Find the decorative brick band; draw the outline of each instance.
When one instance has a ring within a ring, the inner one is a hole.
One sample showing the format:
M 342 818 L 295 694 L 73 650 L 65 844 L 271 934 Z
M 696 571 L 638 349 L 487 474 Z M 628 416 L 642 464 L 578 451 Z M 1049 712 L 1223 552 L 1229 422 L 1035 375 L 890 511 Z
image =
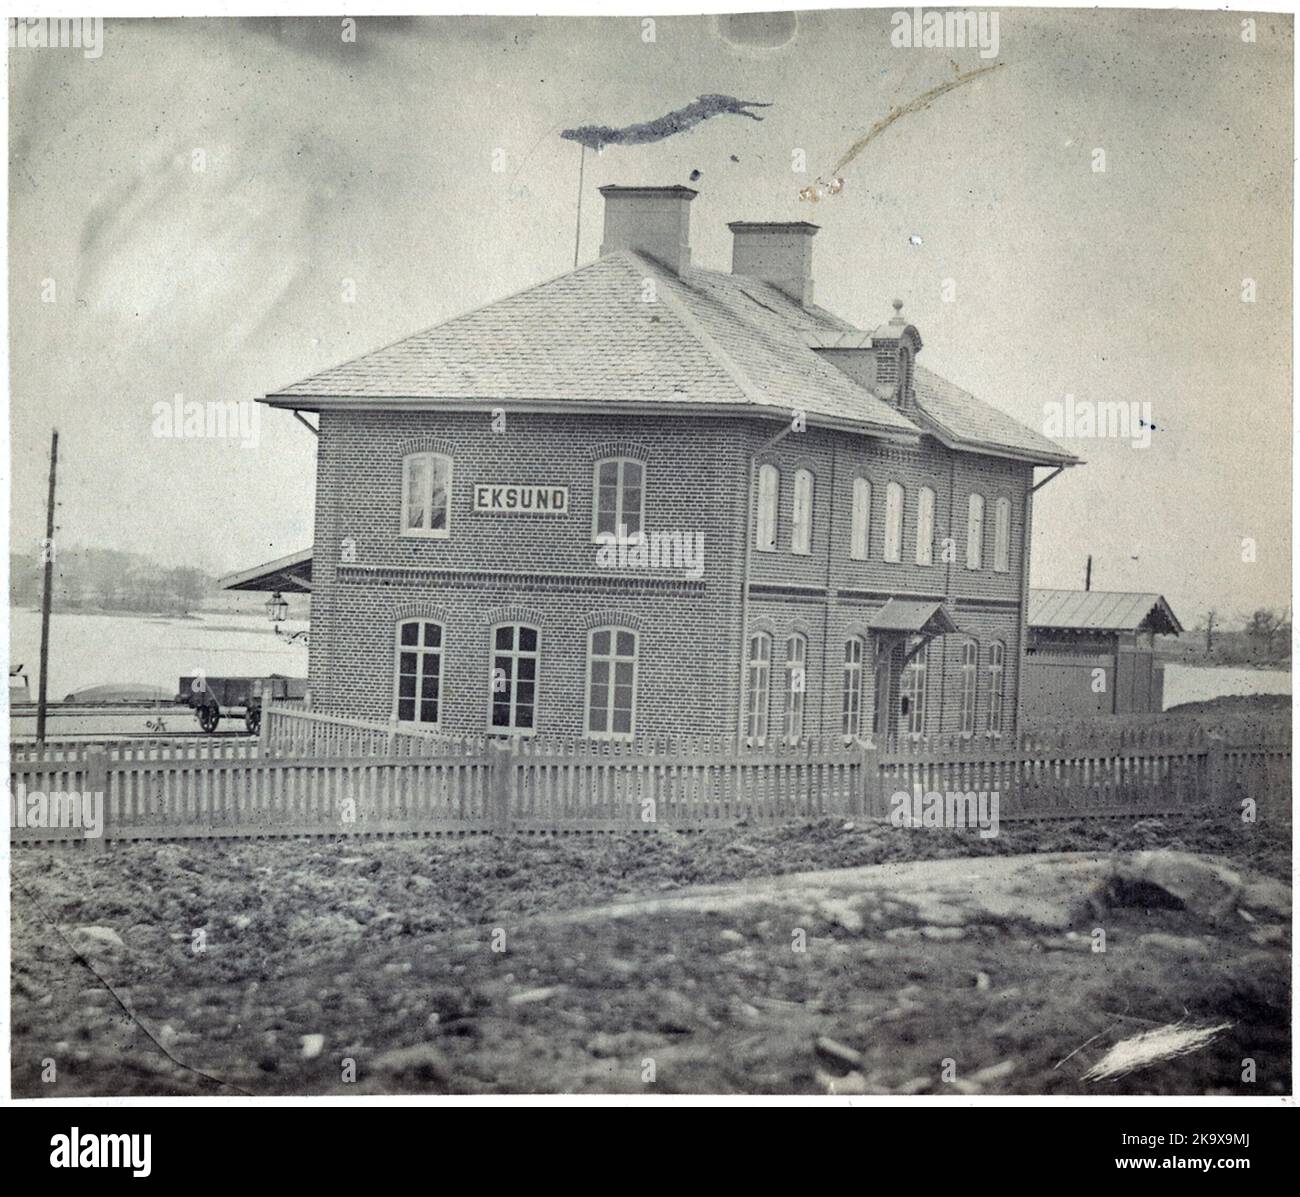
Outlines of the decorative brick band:
M 635 613 L 607 608 L 591 612 L 580 620 L 578 625 L 581 630 L 590 630 L 601 627 L 620 627 L 640 632 L 644 630 L 643 619 Z
M 597 593 L 615 591 L 702 596 L 708 591 L 704 580 L 650 575 L 641 576 L 611 571 L 602 574 L 534 573 L 499 572 L 415 566 L 378 566 L 358 564 L 340 564 L 336 574 L 341 583 L 380 586 L 445 586 L 471 590 L 509 586 L 536 592 L 563 593 Z
M 588 456 L 592 463 L 609 458 L 629 458 L 644 462 L 648 460 L 650 455 L 648 451 L 644 446 L 633 441 L 616 440 L 599 443 L 588 450 Z

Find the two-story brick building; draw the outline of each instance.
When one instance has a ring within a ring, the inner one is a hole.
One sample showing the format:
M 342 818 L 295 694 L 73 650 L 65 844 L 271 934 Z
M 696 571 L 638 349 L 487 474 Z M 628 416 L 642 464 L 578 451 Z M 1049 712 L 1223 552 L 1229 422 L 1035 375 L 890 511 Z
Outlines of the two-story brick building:
M 922 367 L 920 334 L 901 314 L 865 333 L 814 304 L 811 223 L 733 223 L 733 271 L 702 270 L 689 260 L 690 188 L 605 188 L 605 238 L 597 261 L 266 396 L 269 405 L 319 413 L 310 671 L 315 708 L 451 731 L 620 737 L 662 733 L 735 734 L 749 741 L 880 732 L 999 734 L 1015 727 L 1023 657 L 1034 468 L 1075 462 L 1058 446 Z

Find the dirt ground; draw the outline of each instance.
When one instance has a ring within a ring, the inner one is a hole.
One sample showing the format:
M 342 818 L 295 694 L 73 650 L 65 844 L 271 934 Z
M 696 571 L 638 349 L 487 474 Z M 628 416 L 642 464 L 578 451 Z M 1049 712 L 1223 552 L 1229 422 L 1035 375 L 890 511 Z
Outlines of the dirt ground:
M 1000 838 L 824 821 L 772 829 L 565 839 L 324 841 L 123 845 L 103 853 L 18 849 L 13 858 L 13 1083 L 15 1095 L 386 1092 L 933 1093 L 1285 1093 L 1289 1086 L 1289 924 L 1275 898 L 1290 888 L 1290 828 L 1228 820 L 1004 824 Z M 1070 852 L 1093 867 L 1139 849 L 1168 849 L 1226 863 L 1273 903 L 1185 901 L 1145 881 L 1086 904 L 1081 882 L 1069 915 L 1041 914 L 1030 897 L 963 907 L 874 877 L 890 862 L 949 861 L 909 873 L 912 887 L 944 874 L 956 893 L 992 894 L 1001 883 L 988 869 L 1020 869 L 1016 854 Z M 1233 1025 L 1198 1053 L 1100 1085 L 1081 1075 L 1113 1041 L 1180 1018 Z M 850 869 L 803 884 L 793 873 Z M 1106 951 L 1092 950 L 1095 926 L 1106 930 Z M 1243 1082 L 1243 1059 L 1255 1060 L 1256 1080 Z M 778 877 L 804 885 L 792 899 Z M 612 914 L 603 904 L 637 895 Z

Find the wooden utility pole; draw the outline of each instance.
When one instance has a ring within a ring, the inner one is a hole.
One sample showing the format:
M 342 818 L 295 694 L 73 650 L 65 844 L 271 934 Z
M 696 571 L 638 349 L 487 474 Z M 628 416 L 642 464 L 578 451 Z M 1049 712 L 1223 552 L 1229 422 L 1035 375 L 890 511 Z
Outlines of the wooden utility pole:
M 1208 613 L 1206 623 L 1206 651 L 1207 657 L 1212 652 L 1213 636 L 1216 614 L 1215 610 L 1211 609 Z
M 1092 556 L 1088 555 L 1086 564 L 1085 581 L 1085 591 L 1090 591 L 1091 587 L 1092 567 Z
M 41 629 L 36 737 L 38 743 L 43 745 L 45 738 L 48 683 L 49 633 L 51 609 L 55 550 L 55 502 L 58 444 L 58 432 L 54 429 L 52 436 L 47 504 L 46 534 L 42 549 L 44 567 L 41 621 Z

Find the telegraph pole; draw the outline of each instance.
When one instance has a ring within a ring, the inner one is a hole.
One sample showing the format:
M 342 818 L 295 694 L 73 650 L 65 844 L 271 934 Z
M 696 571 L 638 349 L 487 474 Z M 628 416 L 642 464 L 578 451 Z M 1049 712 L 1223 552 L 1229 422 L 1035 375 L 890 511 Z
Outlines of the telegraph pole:
M 40 668 L 36 731 L 37 744 L 43 744 L 45 739 L 48 681 L 49 633 L 53 581 L 55 513 L 55 502 L 58 444 L 58 433 L 55 429 L 52 434 L 47 506 L 46 536 L 42 549 L 44 569 L 41 619 Z
M 1092 567 L 1092 556 L 1088 555 L 1086 564 L 1085 583 L 1085 591 L 1090 591 L 1091 587 Z

